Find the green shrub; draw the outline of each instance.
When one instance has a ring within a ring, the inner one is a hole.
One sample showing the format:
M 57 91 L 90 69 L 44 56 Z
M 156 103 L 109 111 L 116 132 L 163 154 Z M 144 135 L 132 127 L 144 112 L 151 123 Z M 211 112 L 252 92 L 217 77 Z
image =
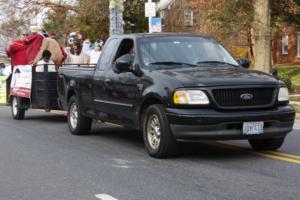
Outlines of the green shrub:
M 289 91 L 292 91 L 292 84 L 291 77 L 285 74 L 280 74 L 279 77 L 279 79 L 283 81 L 286 85 L 287 86 Z
M 276 67 L 276 68 L 278 72 L 278 74 L 285 74 L 291 77 L 295 76 L 300 74 L 300 68 L 299 66 L 297 67 Z

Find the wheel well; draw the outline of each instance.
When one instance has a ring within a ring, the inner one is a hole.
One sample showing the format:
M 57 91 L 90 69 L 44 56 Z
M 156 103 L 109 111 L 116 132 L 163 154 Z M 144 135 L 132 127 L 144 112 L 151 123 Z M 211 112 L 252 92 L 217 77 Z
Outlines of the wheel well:
M 68 93 L 67 99 L 67 103 L 68 103 L 70 99 L 74 94 L 75 96 L 75 91 L 74 90 L 70 90 Z
M 163 104 L 163 103 L 160 99 L 153 97 L 151 98 L 149 98 L 144 101 L 141 106 L 139 114 L 139 124 L 140 128 L 142 126 L 142 122 L 144 114 L 148 107 L 155 104 Z

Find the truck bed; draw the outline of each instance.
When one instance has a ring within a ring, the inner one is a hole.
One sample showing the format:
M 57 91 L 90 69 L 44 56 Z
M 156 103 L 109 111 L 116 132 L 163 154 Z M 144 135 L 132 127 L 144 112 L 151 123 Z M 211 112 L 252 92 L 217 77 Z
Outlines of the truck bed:
M 73 65 L 68 65 L 64 64 L 59 70 L 59 76 L 58 85 L 62 86 L 64 87 L 58 87 L 58 92 L 60 97 L 66 97 L 64 98 L 60 98 L 60 102 L 63 108 L 66 109 L 67 107 L 67 102 L 64 100 L 68 99 L 68 95 L 71 95 L 66 92 L 67 91 L 67 87 L 75 87 L 77 83 L 78 86 L 79 85 L 78 91 L 83 93 L 80 94 L 83 98 L 92 94 L 92 89 L 91 87 L 93 82 L 93 78 L 95 71 L 96 65 L 87 65 L 83 64 Z

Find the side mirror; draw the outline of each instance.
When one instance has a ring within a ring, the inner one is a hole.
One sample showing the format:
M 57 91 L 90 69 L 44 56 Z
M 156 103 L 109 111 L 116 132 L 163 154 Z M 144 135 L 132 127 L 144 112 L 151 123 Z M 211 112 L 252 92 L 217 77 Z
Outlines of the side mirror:
M 248 69 L 250 66 L 250 61 L 246 58 L 242 58 L 238 60 L 238 62 L 240 65 L 241 66 L 244 68 Z
M 278 70 L 273 68 L 271 72 L 272 76 L 278 79 L 279 78 L 278 75 Z
M 116 60 L 116 69 L 120 72 L 132 72 L 132 67 L 134 60 L 134 56 L 131 54 L 126 54 L 120 57 Z

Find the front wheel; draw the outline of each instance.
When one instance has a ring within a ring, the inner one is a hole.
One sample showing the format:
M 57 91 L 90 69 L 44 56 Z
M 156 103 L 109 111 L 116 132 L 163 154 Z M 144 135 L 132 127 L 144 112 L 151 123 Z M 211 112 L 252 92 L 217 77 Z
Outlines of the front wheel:
M 166 116 L 164 107 L 161 105 L 151 105 L 146 111 L 143 118 L 143 136 L 145 145 L 149 155 L 156 158 L 164 158 L 171 157 L 176 155 L 177 149 L 177 142 L 170 130 L 169 124 Z
M 68 123 L 70 131 L 73 135 L 85 135 L 89 133 L 92 125 L 92 119 L 84 116 L 83 117 L 82 112 L 80 106 L 76 97 L 74 96 L 72 96 L 69 101 L 68 112 L 67 116 L 68 120 Z
M 253 149 L 258 150 L 275 150 L 279 149 L 282 145 L 284 141 L 285 138 L 283 136 L 282 138 L 278 138 L 262 139 L 249 139 L 249 143 L 252 147 Z
M 23 120 L 25 115 L 25 109 L 21 109 L 20 107 L 21 107 L 20 105 L 21 101 L 20 97 L 12 97 L 12 101 L 11 105 L 12 115 L 13 119 L 18 120 Z

